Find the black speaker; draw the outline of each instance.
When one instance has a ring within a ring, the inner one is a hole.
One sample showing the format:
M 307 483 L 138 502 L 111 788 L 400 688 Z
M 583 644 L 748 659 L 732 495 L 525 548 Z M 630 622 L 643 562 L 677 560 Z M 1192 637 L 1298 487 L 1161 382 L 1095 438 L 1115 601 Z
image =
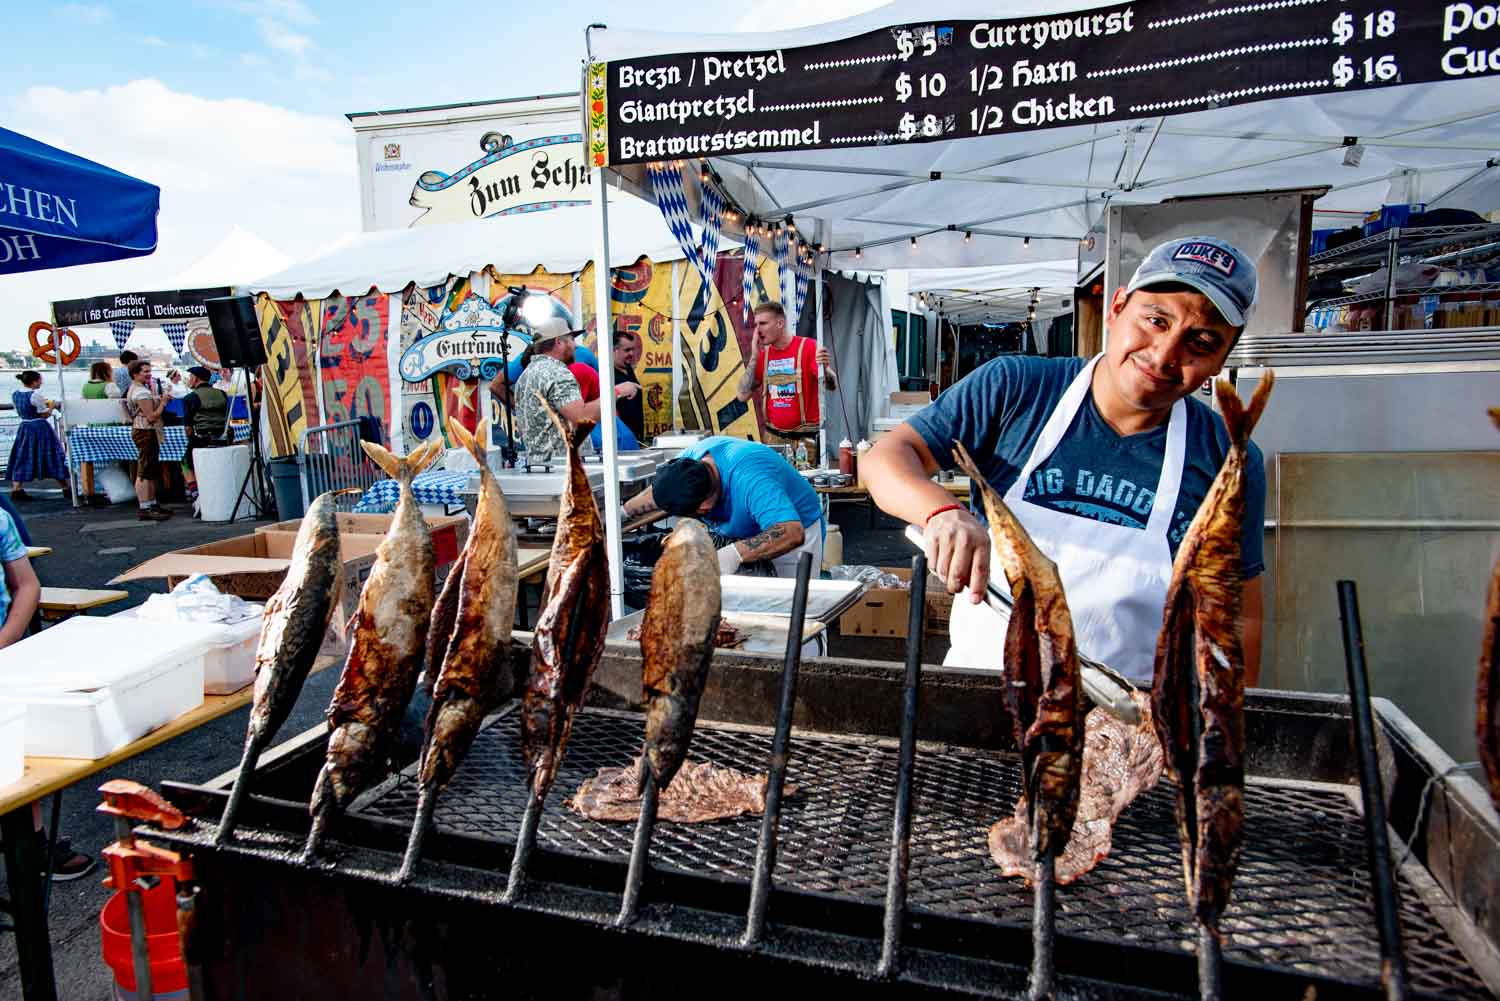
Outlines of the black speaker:
M 255 367 L 265 364 L 267 359 L 254 308 L 254 301 L 251 296 L 215 297 L 205 300 L 209 322 L 222 367 L 234 368 Z

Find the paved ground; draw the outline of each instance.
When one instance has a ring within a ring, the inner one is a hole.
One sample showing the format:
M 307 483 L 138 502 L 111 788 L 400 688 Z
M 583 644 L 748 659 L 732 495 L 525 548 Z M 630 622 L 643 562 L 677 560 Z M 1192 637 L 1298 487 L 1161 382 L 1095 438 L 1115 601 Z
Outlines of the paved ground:
M 184 516 L 160 524 L 139 522 L 131 505 L 77 512 L 60 501 L 38 500 L 21 507 L 34 544 L 53 547 L 54 553 L 35 562 L 43 585 L 99 587 L 115 575 L 144 560 L 169 551 L 253 531 L 255 522 L 207 526 Z M 63 794 L 61 831 L 80 850 L 93 856 L 113 838 L 110 821 L 94 812 L 97 786 L 110 777 L 128 778 L 153 785 L 166 778 L 207 779 L 237 765 L 249 710 L 242 709 L 72 787 Z M 80 880 L 53 884 L 50 923 L 59 998 L 67 1001 L 110 998 L 112 976 L 101 959 L 98 915 L 110 892 L 101 887 L 102 866 Z M 326 671 L 312 677 L 283 733 L 297 733 L 316 723 L 327 703 L 337 672 Z M 20 998 L 20 986 L 13 935 L 0 934 L 0 998 Z M 130 601 L 109 607 L 116 611 L 143 601 L 149 593 L 165 591 L 164 581 L 113 584 L 131 593 Z M 3 872 L 0 872 L 0 895 L 5 895 Z
M 76 511 L 59 500 L 34 500 L 21 509 L 35 544 L 53 547 L 54 553 L 36 562 L 43 585 L 101 587 L 113 576 L 145 560 L 165 552 L 253 531 L 254 522 L 207 526 L 182 516 L 161 524 L 138 522 L 132 506 Z M 238 765 L 249 709 L 241 709 L 67 790 L 63 795 L 61 831 L 78 849 L 93 856 L 113 838 L 110 822 L 93 811 L 99 800 L 95 790 L 106 778 L 130 778 L 152 786 L 167 778 L 194 781 L 207 779 Z M 53 884 L 50 922 L 59 999 L 108 999 L 113 977 L 101 959 L 98 916 L 110 892 L 101 887 L 102 867 L 80 880 Z M 909 565 L 912 552 L 895 522 L 881 516 L 871 529 L 863 505 L 840 504 L 834 508 L 834 520 L 844 528 L 846 561 L 889 566 Z M 338 674 L 331 670 L 312 675 L 282 735 L 296 734 L 319 722 Z M 0 998 L 20 998 L 20 987 L 13 935 L 0 934 Z M 900 660 L 898 641 L 836 640 L 833 653 Z M 166 591 L 162 580 L 115 585 L 130 592 L 130 601 L 109 608 L 114 611 L 143 602 L 149 593 Z M 941 660 L 941 652 L 927 651 L 927 661 Z M 3 875 L 0 871 L 0 896 L 5 894 Z

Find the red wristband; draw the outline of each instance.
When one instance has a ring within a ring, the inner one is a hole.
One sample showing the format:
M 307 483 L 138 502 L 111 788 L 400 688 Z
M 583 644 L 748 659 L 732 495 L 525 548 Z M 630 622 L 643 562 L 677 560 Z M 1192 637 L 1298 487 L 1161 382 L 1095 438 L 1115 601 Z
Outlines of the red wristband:
M 951 503 L 946 505 L 939 507 L 927 515 L 924 521 L 924 529 L 934 516 L 953 510 L 962 510 L 964 506 L 960 503 Z

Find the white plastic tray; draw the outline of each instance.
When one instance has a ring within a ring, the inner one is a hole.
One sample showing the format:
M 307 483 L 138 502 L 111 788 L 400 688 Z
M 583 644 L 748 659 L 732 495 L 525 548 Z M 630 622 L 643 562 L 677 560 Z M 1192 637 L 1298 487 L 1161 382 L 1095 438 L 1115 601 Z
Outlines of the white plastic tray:
M 159 623 L 130 618 L 77 616 L 0 651 L 0 698 L 25 705 L 25 754 L 92 759 L 105 756 L 202 703 L 205 656 L 211 643 L 201 634 L 169 636 Z
M 0 700 L 0 788 L 19 780 L 24 772 L 24 740 L 26 709 L 24 704 Z
M 128 618 L 150 622 L 161 629 L 190 638 L 200 636 L 208 643 L 204 663 L 204 693 L 210 695 L 229 694 L 240 690 L 254 679 L 255 656 L 262 624 L 261 615 L 230 624 L 165 621 L 140 618 L 133 608 L 119 613 L 111 618 Z

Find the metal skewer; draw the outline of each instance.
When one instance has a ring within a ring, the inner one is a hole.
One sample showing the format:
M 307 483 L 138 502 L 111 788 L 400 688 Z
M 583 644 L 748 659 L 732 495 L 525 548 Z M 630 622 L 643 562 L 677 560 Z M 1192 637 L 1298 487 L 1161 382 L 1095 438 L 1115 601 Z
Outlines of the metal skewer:
M 804 551 L 799 559 L 791 613 L 778 713 L 768 772 L 764 815 L 757 850 L 746 929 L 740 944 L 747 946 L 757 945 L 763 936 L 766 916 L 776 859 L 779 822 L 798 672 L 800 664 L 803 633 L 813 555 Z
M 1044 1001 L 1053 997 L 1055 992 L 1055 874 L 1056 852 L 1051 848 L 1037 860 L 1034 881 L 1033 932 L 1033 959 L 1028 986 L 1028 1001 Z M 1038 832 L 1032 819 L 1033 837 Z
M 407 847 L 396 879 L 398 883 L 407 883 L 414 874 L 421 857 L 422 844 L 428 829 L 431 825 L 435 809 L 438 791 L 435 783 L 423 785 L 419 792 L 418 805 Z
M 251 779 L 257 765 L 265 740 L 247 739 L 236 779 L 232 788 L 229 800 L 221 817 L 220 825 L 215 835 L 214 842 L 216 846 L 222 846 L 232 834 L 237 820 L 238 813 L 249 787 Z
M 884 978 L 894 976 L 900 970 L 900 949 L 905 917 L 910 854 L 911 805 L 922 651 L 925 631 L 925 594 L 927 570 L 926 556 L 920 553 L 912 560 L 910 602 L 903 697 L 903 708 L 884 920 L 882 952 L 876 974 Z
M 654 830 L 658 809 L 658 784 L 643 753 L 640 766 L 640 812 L 632 846 L 626 883 L 616 924 L 623 927 L 632 923 L 636 918 L 641 888 L 648 865 L 649 846 Z
M 501 900 L 506 903 L 514 903 L 525 881 L 531 851 L 535 844 L 545 793 L 533 790 L 528 800 L 519 832 L 510 870 L 506 889 Z
M 1391 861 L 1385 798 L 1380 774 L 1356 587 L 1353 581 L 1339 580 L 1337 590 L 1351 707 L 1351 719 L 1359 769 L 1367 850 L 1373 888 L 1381 957 L 1381 983 L 1388 1001 L 1404 1001 L 1408 996 L 1408 979 L 1400 926 L 1398 893 Z

